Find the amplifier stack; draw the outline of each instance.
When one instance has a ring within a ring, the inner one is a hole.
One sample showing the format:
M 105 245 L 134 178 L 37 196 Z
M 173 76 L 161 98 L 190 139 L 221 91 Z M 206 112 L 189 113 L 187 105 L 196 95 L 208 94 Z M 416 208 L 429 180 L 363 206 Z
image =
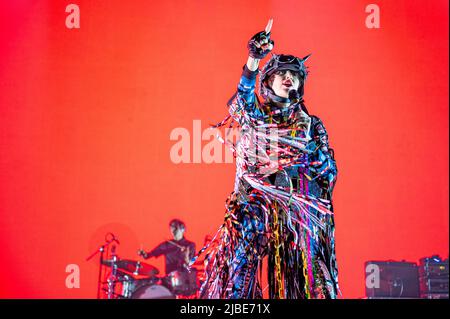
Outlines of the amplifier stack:
M 449 299 L 449 266 L 448 259 L 443 260 L 438 256 L 429 257 L 420 259 L 419 264 L 419 271 L 420 293 L 421 298 L 430 299 Z

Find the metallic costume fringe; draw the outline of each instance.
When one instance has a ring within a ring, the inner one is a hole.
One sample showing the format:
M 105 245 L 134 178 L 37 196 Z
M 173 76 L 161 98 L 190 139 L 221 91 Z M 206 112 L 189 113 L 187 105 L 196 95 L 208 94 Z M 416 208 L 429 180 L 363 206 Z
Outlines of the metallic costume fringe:
M 337 269 L 334 246 L 334 219 L 331 201 L 314 195 L 309 189 L 307 184 L 320 176 L 311 177 L 308 168 L 308 154 L 312 154 L 318 148 L 308 137 L 311 124 L 309 117 L 296 108 L 288 115 L 286 123 L 274 124 L 272 120 L 251 118 L 242 109 L 243 103 L 237 95 L 230 105 L 230 116 L 214 127 L 224 126 L 233 119 L 241 125 L 241 141 L 235 145 L 230 141 L 221 140 L 232 149 L 236 157 L 237 172 L 235 189 L 227 199 L 224 222 L 208 245 L 203 248 L 191 262 L 191 265 L 204 263 L 206 277 L 200 289 L 200 298 L 225 298 L 229 299 L 262 298 L 263 294 L 258 273 L 262 273 L 263 258 L 267 256 L 268 271 L 269 299 L 335 298 L 338 292 Z M 295 186 L 288 170 L 295 165 L 303 175 L 298 177 Z M 270 182 L 270 177 L 276 175 L 278 183 Z

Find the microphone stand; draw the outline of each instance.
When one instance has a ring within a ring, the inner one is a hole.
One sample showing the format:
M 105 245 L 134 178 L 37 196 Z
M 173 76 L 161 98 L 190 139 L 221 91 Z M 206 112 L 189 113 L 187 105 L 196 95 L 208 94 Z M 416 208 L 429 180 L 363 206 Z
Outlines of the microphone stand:
M 115 288 L 116 283 L 117 279 L 117 267 L 116 263 L 117 257 L 115 251 L 116 247 L 114 244 L 111 248 L 112 264 L 112 271 L 107 281 L 108 283 L 108 299 L 113 299 L 113 297 L 116 297 Z
M 87 257 L 86 261 L 88 261 L 93 258 L 96 254 L 100 252 L 100 261 L 99 259 L 100 264 L 99 271 L 98 284 L 97 295 L 97 299 L 100 299 L 101 284 L 102 280 L 101 279 L 103 262 L 104 260 L 104 253 L 105 249 L 113 240 L 108 241 L 108 239 L 105 244 L 102 245 L 94 252 L 88 257 Z

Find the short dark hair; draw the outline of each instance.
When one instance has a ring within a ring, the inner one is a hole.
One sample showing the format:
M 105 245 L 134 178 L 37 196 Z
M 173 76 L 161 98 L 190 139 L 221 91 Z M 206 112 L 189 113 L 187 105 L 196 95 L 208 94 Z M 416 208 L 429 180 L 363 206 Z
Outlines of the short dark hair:
M 177 229 L 183 228 L 184 230 L 186 227 L 184 222 L 178 219 L 172 219 L 169 224 L 170 227 L 173 227 Z

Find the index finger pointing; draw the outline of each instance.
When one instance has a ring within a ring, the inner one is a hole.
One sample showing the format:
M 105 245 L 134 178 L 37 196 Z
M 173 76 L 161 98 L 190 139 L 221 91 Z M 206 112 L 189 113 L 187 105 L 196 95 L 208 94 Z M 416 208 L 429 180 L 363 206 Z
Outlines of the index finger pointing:
M 270 18 L 266 27 L 265 30 L 266 33 L 269 33 L 271 30 L 273 22 L 273 18 Z

